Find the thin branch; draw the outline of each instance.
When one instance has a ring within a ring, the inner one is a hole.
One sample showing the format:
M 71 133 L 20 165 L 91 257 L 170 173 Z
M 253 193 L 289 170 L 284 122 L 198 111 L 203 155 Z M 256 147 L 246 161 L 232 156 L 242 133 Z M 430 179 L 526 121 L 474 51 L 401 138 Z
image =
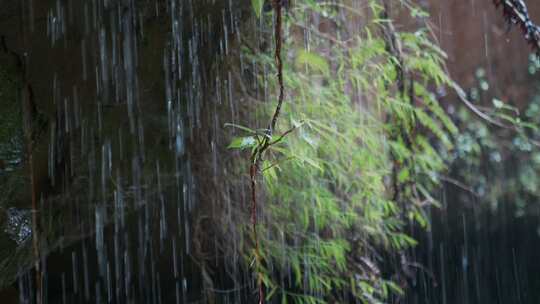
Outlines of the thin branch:
M 275 167 L 281 163 L 297 158 L 293 156 L 289 157 L 288 157 L 284 159 L 282 159 L 278 161 L 263 169 L 262 168 L 262 172 L 264 172 L 274 167 Z
M 513 24 L 518 25 L 521 29 L 523 33 L 525 40 L 535 49 L 536 53 L 540 53 L 540 27 L 533 22 L 530 17 L 528 11 L 527 6 L 524 0 L 493 0 L 496 7 L 502 7 L 504 16 L 508 24 Z
M 334 37 L 331 36 L 321 32 L 320 31 L 309 26 L 304 25 L 300 23 L 296 23 L 295 25 L 309 31 L 319 37 L 325 39 L 338 45 L 345 48 L 346 47 L 348 42 L 353 41 L 351 40 L 339 40 Z
M 438 176 L 438 177 L 441 181 L 446 182 L 455 186 L 471 194 L 476 197 L 481 197 L 481 195 L 479 194 L 470 187 L 463 183 L 458 180 L 452 178 L 447 176 Z
M 516 129 L 511 126 L 506 125 L 499 121 L 494 119 L 487 114 L 483 112 L 468 100 L 467 95 L 465 92 L 456 82 L 452 81 L 451 86 L 454 90 L 458 96 L 460 101 L 476 115 L 480 118 L 491 124 L 502 128 L 509 129 Z
M 293 132 L 295 130 L 300 126 L 303 124 L 301 122 L 300 125 L 296 125 L 291 128 L 285 132 L 277 139 L 269 143 L 269 146 L 271 146 L 280 142 L 289 134 Z
M 271 133 L 275 128 L 281 109 L 284 100 L 285 94 L 283 75 L 283 63 L 281 54 L 282 44 L 282 2 L 279 0 L 274 0 L 274 8 L 276 13 L 275 30 L 274 34 L 275 36 L 275 59 L 277 67 L 278 72 L 277 73 L 279 88 L 278 104 L 277 105 L 269 127 Z

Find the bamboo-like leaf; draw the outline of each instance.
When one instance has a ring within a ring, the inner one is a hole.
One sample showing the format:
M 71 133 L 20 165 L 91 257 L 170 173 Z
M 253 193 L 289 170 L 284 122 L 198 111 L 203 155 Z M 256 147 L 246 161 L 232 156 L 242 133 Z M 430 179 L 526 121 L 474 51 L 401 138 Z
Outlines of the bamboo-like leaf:
M 251 0 L 252 6 L 253 9 L 258 19 L 259 17 L 260 19 L 262 11 L 264 4 L 264 0 Z
M 252 136 L 248 136 L 246 137 L 235 137 L 228 146 L 227 148 L 232 149 L 241 149 L 241 150 L 253 147 L 257 144 L 256 138 Z
M 296 59 L 296 65 L 301 66 L 306 65 L 312 69 L 316 70 L 324 74 L 328 74 L 330 70 L 330 66 L 325 58 L 315 53 L 304 50 L 300 50 Z

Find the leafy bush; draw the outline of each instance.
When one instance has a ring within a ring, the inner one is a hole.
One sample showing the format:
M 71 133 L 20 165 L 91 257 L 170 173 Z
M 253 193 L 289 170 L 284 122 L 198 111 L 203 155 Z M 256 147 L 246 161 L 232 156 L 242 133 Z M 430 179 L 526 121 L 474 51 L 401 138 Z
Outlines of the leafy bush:
M 260 254 L 254 248 L 246 258 L 267 290 L 266 299 L 279 298 L 284 302 L 309 303 L 346 302 L 352 298 L 368 303 L 381 303 L 394 294 L 403 293 L 392 274 L 384 272 L 382 255 L 402 253 L 417 242 L 404 232 L 405 223 L 410 219 L 425 227 L 428 223 L 423 211 L 424 206 L 437 203 L 429 193 L 438 183 L 437 175 L 447 167 L 440 151 L 452 150 L 452 137 L 458 131 L 436 98 L 431 88 L 453 84 L 444 71 L 445 53 L 432 42 L 428 27 L 411 32 L 396 32 L 391 19 L 387 19 L 388 8 L 382 0 L 368 0 L 365 10 L 344 4 L 303 0 L 295 2 L 285 22 L 285 38 L 283 52 L 287 54 L 283 71 L 287 96 L 275 134 L 262 130 L 239 127 L 248 133 L 243 137 L 233 139 L 230 148 L 257 150 L 268 135 L 273 144 L 265 151 L 260 171 L 263 177 L 264 199 L 258 202 L 261 216 L 256 237 L 247 221 L 240 223 L 253 244 L 259 243 Z M 276 68 L 272 54 L 255 53 L 250 46 L 245 55 L 258 66 L 256 70 L 269 72 L 259 74 L 259 82 L 277 92 Z M 254 111 L 264 121 L 274 112 L 277 101 L 256 103 Z M 399 0 L 414 18 L 422 19 L 428 14 Z M 333 25 L 324 33 L 313 20 Z M 253 1 L 258 16 L 263 6 L 259 1 Z M 263 22 L 270 27 L 271 16 L 262 14 Z M 305 38 L 306 42 L 300 47 L 297 42 Z M 359 24 L 351 25 L 349 20 L 357 20 Z

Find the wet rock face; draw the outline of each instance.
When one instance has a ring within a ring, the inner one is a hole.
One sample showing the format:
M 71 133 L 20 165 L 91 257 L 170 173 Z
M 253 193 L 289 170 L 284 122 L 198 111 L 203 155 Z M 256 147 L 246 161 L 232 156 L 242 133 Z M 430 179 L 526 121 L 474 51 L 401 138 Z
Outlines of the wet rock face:
M 4 36 L 8 47 L 27 59 L 27 81 L 33 88 L 37 110 L 47 116 L 49 123 L 32 154 L 36 184 L 34 188 L 46 202 L 38 212 L 40 222 L 50 214 L 56 214 L 51 233 L 71 240 L 86 239 L 61 256 L 60 268 L 48 267 L 49 290 L 64 290 L 63 294 L 49 292 L 50 298 L 75 297 L 67 303 L 82 303 L 80 296 L 89 302 L 93 292 L 80 293 L 85 279 L 89 286 L 110 286 L 123 292 L 115 295 L 118 304 L 157 295 L 153 286 L 162 284 L 163 299 L 170 297 L 183 304 L 191 289 L 196 290 L 197 272 L 182 268 L 190 251 L 192 213 L 199 209 L 206 210 L 218 195 L 208 180 L 222 168 L 222 154 L 228 141 L 223 135 L 222 125 L 240 116 L 234 76 L 225 65 L 226 57 L 236 58 L 236 40 L 251 33 L 251 27 L 244 31 L 243 23 L 251 16 L 250 0 L 217 1 L 213 0 L 101 1 L 28 1 L 9 18 L 3 18 L 7 6 L 0 6 L 0 36 Z M 1 249 L 9 248 L 9 257 L 22 245 L 35 246 L 27 240 L 47 235 L 46 227 L 32 226 L 32 212 L 6 206 L 28 207 L 30 199 L 25 196 L 17 200 L 0 198 L 4 204 L 0 216 Z M 0 279 L 10 283 L 15 277 L 0 269 Z M 73 273 L 74 281 L 62 282 L 62 273 Z M 18 1 L 0 0 L 0 4 L 8 3 L 18 9 Z M 30 187 L 24 183 L 17 192 L 29 193 Z M 29 180 L 23 163 L 20 175 Z M 124 226 L 124 219 L 131 217 L 134 221 Z M 107 278 L 107 271 L 112 272 L 116 280 Z M 34 289 L 21 296 L 31 298 Z M 90 270 L 87 279 L 83 272 L 84 267 Z M 2 186 L 8 185 L 0 180 L 0 194 Z M 22 268 L 13 262 L 13 269 Z M 103 277 L 92 276 L 99 272 Z
M 31 220 L 31 212 L 32 211 L 28 210 L 19 209 L 11 207 L 6 212 L 6 223 L 4 227 L 4 231 L 8 236 L 11 240 L 15 241 L 18 245 L 22 245 L 31 239 L 32 235 Z

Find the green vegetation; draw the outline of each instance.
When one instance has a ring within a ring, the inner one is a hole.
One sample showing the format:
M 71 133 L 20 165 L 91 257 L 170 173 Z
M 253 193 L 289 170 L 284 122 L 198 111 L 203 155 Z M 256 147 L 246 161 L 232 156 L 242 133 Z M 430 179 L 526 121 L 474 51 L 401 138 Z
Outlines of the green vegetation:
M 0 210 L 3 210 L 8 202 L 13 203 L 22 193 L 21 189 L 26 185 L 26 180 L 22 175 L 19 169 L 24 157 L 24 137 L 22 125 L 22 113 L 18 97 L 20 86 L 18 79 L 12 75 L 16 74 L 5 67 L 0 67 L 0 106 L 1 108 L 0 115 L 0 190 L 3 194 L 0 200 Z
M 22 111 L 20 105 L 19 94 L 21 85 L 15 68 L 8 64 L 3 64 L 0 68 L 0 186 L 0 228 L 3 232 L 0 236 L 0 271 L 0 287 L 11 284 L 19 273 L 22 265 L 28 264 L 31 252 L 25 248 L 13 249 L 14 242 L 4 232 L 8 208 L 19 205 L 27 200 L 28 178 L 22 167 L 25 155 L 25 147 L 22 120 Z M 1 58 L 3 63 L 8 62 L 5 58 Z
M 471 113 L 463 108 L 457 108 L 452 118 L 459 124 L 460 132 L 456 139 L 456 148 L 448 157 L 451 162 L 451 173 L 452 179 L 459 182 L 458 187 L 463 188 L 461 194 L 463 201 L 471 200 L 471 193 L 475 200 L 488 206 L 493 211 L 497 210 L 501 204 L 509 203 L 516 216 L 522 216 L 535 210 L 540 193 L 538 186 L 540 179 L 540 154 L 538 150 L 540 135 L 538 127 L 540 123 L 540 88 L 537 88 L 530 100 L 522 104 L 525 108 L 520 110 L 516 105 L 511 104 L 518 101 L 494 99 L 484 70 L 480 68 L 476 73 L 477 85 L 469 89 L 469 96 L 478 104 L 487 104 L 492 103 L 492 107 L 487 113 L 494 117 L 500 118 L 508 127 L 501 128 L 487 125 L 480 121 L 471 119 Z M 531 54 L 529 68 L 529 73 L 534 75 L 540 66 L 537 56 Z M 480 176 L 477 172 L 484 172 Z
M 2 121 L 0 132 L 0 161 L 3 167 L 11 167 L 20 162 L 24 145 L 23 141 L 22 114 L 18 97 L 20 84 L 10 71 L 0 67 L 0 105 L 2 109 L 0 112 L 0 121 Z
M 417 243 L 403 231 L 407 221 L 414 221 L 424 227 L 429 226 L 423 210 L 426 205 L 437 204 L 430 193 L 438 183 L 438 175 L 447 168 L 443 156 L 449 153 L 457 129 L 436 98 L 431 88 L 454 85 L 444 70 L 445 53 L 432 41 L 428 27 L 409 32 L 396 32 L 382 0 L 370 0 L 364 10 L 345 5 L 304 0 L 296 2 L 284 22 L 284 74 L 287 96 L 274 135 L 252 128 L 235 126 L 246 131 L 246 136 L 233 139 L 229 148 L 258 150 L 267 140 L 272 143 L 261 157 L 258 207 L 261 214 L 255 237 L 249 222 L 240 223 L 251 239 L 247 249 L 256 247 L 246 259 L 266 289 L 266 299 L 280 299 L 284 303 L 322 303 L 345 302 L 352 297 L 365 303 L 380 303 L 403 292 L 395 279 L 400 273 L 385 273 L 383 256 L 397 255 Z M 273 71 L 260 76 L 260 83 L 267 83 L 273 93 L 279 89 L 273 55 L 246 51 L 246 55 L 263 70 Z M 254 110 L 264 122 L 274 113 L 278 97 L 274 103 L 263 102 L 256 104 Z M 423 20 L 427 13 L 400 1 L 413 19 Z M 314 16 L 331 27 L 323 32 L 311 21 Z M 358 20 L 357 29 L 350 30 L 350 20 Z M 271 15 L 262 15 L 263 22 L 272 22 Z M 255 10 L 260 12 L 260 1 L 253 1 Z M 305 46 L 297 46 L 304 37 L 309 37 Z

